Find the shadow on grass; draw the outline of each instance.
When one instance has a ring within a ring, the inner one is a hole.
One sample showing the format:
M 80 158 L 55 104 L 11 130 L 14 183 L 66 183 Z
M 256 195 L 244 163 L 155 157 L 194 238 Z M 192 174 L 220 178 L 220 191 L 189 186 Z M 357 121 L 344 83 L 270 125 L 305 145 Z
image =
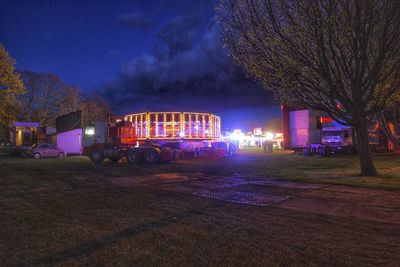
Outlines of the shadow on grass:
M 217 202 L 207 205 L 185 211 L 181 213 L 175 214 L 153 221 L 141 224 L 137 226 L 128 228 L 110 235 L 108 235 L 98 239 L 85 242 L 77 246 L 50 256 L 41 258 L 33 261 L 34 262 L 24 262 L 15 266 L 25 266 L 48 265 L 54 265 L 61 262 L 80 257 L 91 252 L 133 237 L 150 230 L 162 228 L 179 222 L 187 218 L 200 215 L 207 209 L 222 206 L 222 203 Z

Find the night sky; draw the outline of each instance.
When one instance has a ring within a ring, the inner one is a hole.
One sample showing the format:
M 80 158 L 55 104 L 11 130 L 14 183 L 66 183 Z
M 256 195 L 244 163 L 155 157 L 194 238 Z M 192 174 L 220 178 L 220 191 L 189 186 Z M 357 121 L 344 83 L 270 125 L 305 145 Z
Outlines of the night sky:
M 155 1 L 15 1 L 2 0 L 0 12 L 0 40 L 17 62 L 16 69 L 52 73 L 60 77 L 65 83 L 78 86 L 85 92 L 97 91 L 107 100 L 117 114 L 123 114 L 141 111 L 193 111 L 212 112 L 221 116 L 224 128 L 248 128 L 259 126 L 263 128 L 270 118 L 279 118 L 279 109 L 271 94 L 264 90 L 255 82 L 246 76 L 243 70 L 232 62 L 222 45 L 219 26 L 216 21 L 214 9 L 217 2 L 204 0 L 182 1 L 163 0 Z

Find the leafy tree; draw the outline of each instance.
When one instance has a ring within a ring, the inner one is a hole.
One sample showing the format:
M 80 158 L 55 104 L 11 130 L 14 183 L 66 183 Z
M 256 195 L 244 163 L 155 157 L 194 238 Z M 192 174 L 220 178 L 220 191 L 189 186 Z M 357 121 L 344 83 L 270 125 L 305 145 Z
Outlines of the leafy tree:
M 16 98 L 16 96 L 24 94 L 25 90 L 19 74 L 14 70 L 15 60 L 9 55 L 4 46 L 0 42 L 0 125 L 5 139 L 7 139 L 10 125 L 14 121 L 17 114 L 20 106 Z
M 223 34 L 225 44 L 234 59 L 268 88 L 274 91 L 281 101 L 288 104 L 304 106 L 326 112 L 336 120 L 354 127 L 357 139 L 357 145 L 362 175 L 377 175 L 369 146 L 368 133 L 368 124 L 379 116 L 393 101 L 392 96 L 399 86 L 400 76 L 400 0 L 317 0 L 313 1 L 295 0 L 222 0 L 217 10 L 224 29 Z

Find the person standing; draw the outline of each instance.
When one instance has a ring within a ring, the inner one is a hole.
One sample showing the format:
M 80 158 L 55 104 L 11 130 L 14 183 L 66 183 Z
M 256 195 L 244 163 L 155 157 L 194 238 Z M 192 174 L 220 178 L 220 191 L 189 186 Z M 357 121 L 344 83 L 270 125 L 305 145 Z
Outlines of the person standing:
M 263 153 L 266 154 L 267 154 L 267 140 L 264 140 L 262 144 L 263 149 Z

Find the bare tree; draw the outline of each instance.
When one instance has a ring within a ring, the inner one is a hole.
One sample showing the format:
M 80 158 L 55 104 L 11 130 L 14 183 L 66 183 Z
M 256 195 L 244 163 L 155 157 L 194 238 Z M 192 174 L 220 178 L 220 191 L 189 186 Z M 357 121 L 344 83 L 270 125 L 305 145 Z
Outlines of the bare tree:
M 362 175 L 377 175 L 369 146 L 368 133 L 368 123 L 377 118 L 385 108 L 391 104 L 393 94 L 399 86 L 400 76 L 400 1 L 394 0 L 222 0 L 217 10 L 224 29 L 223 34 L 225 43 L 233 58 L 266 87 L 274 91 L 279 99 L 285 103 L 304 106 L 326 112 L 337 121 L 355 128 L 357 140 L 357 145 Z
M 64 86 L 63 89 L 62 96 L 62 100 L 59 104 L 60 114 L 65 114 L 70 112 L 74 112 L 83 109 L 83 97 L 81 91 L 78 87 L 68 86 Z
M 107 114 L 111 114 L 111 109 L 107 102 L 99 95 L 95 93 L 91 93 L 91 94 L 85 97 L 83 103 L 83 125 L 86 126 L 91 124 L 95 122 L 106 121 L 107 119 Z
M 54 126 L 56 117 L 67 113 L 82 110 L 83 114 L 83 123 L 85 126 L 97 121 L 106 121 L 107 115 L 111 113 L 111 109 L 107 102 L 99 95 L 95 93 L 84 96 L 79 88 L 64 84 L 58 77 L 52 74 L 40 74 L 26 71 L 21 73 L 24 82 L 27 89 L 27 93 L 20 97 L 22 104 L 22 119 L 30 121 L 38 121 L 41 126 Z
M 30 121 L 35 121 L 39 122 L 41 126 L 53 126 L 55 117 L 61 114 L 61 105 L 63 102 L 64 91 L 66 87 L 64 83 L 56 76 L 52 74 L 40 74 L 26 71 L 21 73 L 27 92 L 26 94 L 21 96 L 20 99 L 22 103 L 22 119 Z

